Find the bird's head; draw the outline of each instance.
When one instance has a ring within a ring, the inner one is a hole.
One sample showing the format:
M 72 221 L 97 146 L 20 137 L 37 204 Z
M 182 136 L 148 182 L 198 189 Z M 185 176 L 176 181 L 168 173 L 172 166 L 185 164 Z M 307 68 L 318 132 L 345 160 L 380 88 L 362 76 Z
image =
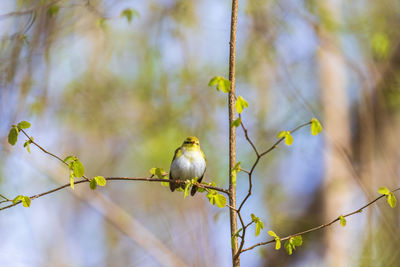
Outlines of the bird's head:
M 200 144 L 198 138 L 193 136 L 189 136 L 191 137 L 187 137 L 184 141 L 182 146 L 189 149 L 198 149 L 200 148 Z

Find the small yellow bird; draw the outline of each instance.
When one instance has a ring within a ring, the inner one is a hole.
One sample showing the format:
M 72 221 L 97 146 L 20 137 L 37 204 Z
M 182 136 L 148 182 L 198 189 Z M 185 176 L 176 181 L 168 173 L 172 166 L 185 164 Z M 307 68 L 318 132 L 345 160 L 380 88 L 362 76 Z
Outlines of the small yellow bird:
M 204 154 L 200 148 L 200 144 L 197 137 L 192 136 L 186 138 L 183 143 L 180 147 L 176 149 L 172 162 L 170 167 L 169 178 L 175 180 L 187 180 L 197 178 L 199 183 L 201 182 L 205 172 L 206 168 L 206 159 Z M 184 184 L 177 185 L 179 184 L 170 183 L 170 189 L 172 192 L 177 188 L 181 187 L 184 188 Z M 191 194 L 193 197 L 197 190 L 197 186 L 193 186 L 191 192 Z

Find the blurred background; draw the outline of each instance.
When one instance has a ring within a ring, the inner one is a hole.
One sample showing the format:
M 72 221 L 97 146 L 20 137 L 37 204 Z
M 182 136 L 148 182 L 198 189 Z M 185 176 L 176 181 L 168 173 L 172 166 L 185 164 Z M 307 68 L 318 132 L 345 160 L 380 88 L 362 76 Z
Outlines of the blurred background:
M 10 198 L 43 192 L 68 182 L 68 169 L 33 146 L 30 155 L 23 147 L 23 138 L 13 147 L 7 143 L 7 135 L 11 125 L 26 119 L 33 124 L 28 132 L 42 146 L 61 157 L 76 155 L 85 165 L 87 175 L 146 177 L 153 166 L 168 170 L 174 151 L 188 135 L 197 135 L 208 160 L 205 181 L 214 181 L 221 187 L 228 187 L 228 127 L 227 96 L 206 85 L 213 76 L 227 76 L 228 68 L 231 1 L 150 0 L 146 1 L 96 0 L 1 0 L 0 9 L 0 193 Z M 267 229 L 283 236 L 319 225 L 358 208 L 375 197 L 380 185 L 392 189 L 399 185 L 400 83 L 400 2 L 388 0 L 376 1 L 340 1 L 242 0 L 239 4 L 237 60 L 237 93 L 249 101 L 249 108 L 244 111 L 243 119 L 259 150 L 266 149 L 274 142 L 279 131 L 288 130 L 315 117 L 322 121 L 324 132 L 314 138 L 306 128 L 294 133 L 294 144 L 289 147 L 282 145 L 262 159 L 255 172 L 254 193 L 244 208 L 244 217 L 250 222 L 250 212 L 264 220 L 265 230 L 254 238 L 254 228 L 249 229 L 245 247 L 269 239 Z M 29 208 L 18 206 L 0 212 L 0 266 L 176 266 L 183 263 L 192 266 L 231 266 L 229 218 L 228 210 L 211 206 L 203 193 L 184 199 L 181 192 L 171 194 L 169 189 L 153 183 L 113 181 L 95 191 L 83 184 L 34 200 Z M 335 224 L 326 229 L 303 236 L 304 244 L 289 257 L 283 249 L 275 252 L 273 244 L 242 253 L 242 266 L 397 266 L 400 259 L 400 208 L 391 209 L 383 199 L 363 212 L 349 218 L 346 227 Z M 239 128 L 237 156 L 243 168 L 250 168 L 255 156 Z M 241 172 L 238 176 L 238 201 L 242 200 L 248 189 L 247 176 Z M 131 17 L 120 15 L 126 8 L 131 8 Z

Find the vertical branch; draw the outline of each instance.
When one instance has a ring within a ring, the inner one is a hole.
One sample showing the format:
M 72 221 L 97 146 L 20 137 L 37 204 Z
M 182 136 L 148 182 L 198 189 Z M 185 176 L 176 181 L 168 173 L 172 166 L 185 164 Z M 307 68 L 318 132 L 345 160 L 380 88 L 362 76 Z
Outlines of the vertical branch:
M 229 73 L 229 79 L 231 83 L 231 89 L 228 96 L 229 100 L 228 104 L 229 114 L 229 204 L 232 208 L 230 210 L 230 219 L 231 237 L 237 232 L 237 215 L 235 211 L 236 207 L 236 185 L 232 179 L 232 170 L 236 163 L 236 127 L 231 127 L 232 123 L 235 119 L 235 70 L 236 48 L 237 15 L 238 5 L 238 0 L 232 0 L 231 24 L 230 41 Z M 235 257 L 238 246 L 238 238 L 234 236 L 234 241 L 232 245 L 232 266 L 236 267 L 240 267 L 240 257 Z

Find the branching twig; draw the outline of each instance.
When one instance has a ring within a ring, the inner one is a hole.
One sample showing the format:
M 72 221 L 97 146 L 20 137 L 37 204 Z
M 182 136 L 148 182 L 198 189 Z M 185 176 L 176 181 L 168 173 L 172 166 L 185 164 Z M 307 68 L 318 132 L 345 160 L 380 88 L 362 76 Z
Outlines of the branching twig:
M 248 174 L 249 182 L 249 189 L 248 193 L 241 203 L 238 209 L 239 213 L 244 204 L 250 196 L 252 192 L 252 174 L 260 159 L 268 153 L 275 149 L 285 138 L 281 138 L 275 142 L 272 146 L 265 151 L 259 154 L 255 146 L 253 141 L 250 138 L 247 132 L 248 132 L 247 127 L 246 129 L 244 125 L 242 121 L 241 124 L 242 128 L 245 133 L 245 135 L 246 139 L 253 148 L 257 156 L 257 157 L 251 168 L 250 172 L 245 172 Z M 311 122 L 307 122 L 298 126 L 289 132 L 293 133 L 297 131 L 301 128 L 303 127 L 311 124 Z
M 252 189 L 253 185 L 252 180 L 252 175 L 257 165 L 262 157 L 276 148 L 285 138 L 281 138 L 275 142 L 272 146 L 265 151 L 261 153 L 259 153 L 254 143 L 248 135 L 248 131 L 241 119 L 241 115 L 239 113 L 240 123 L 242 128 L 244 132 L 246 139 L 253 149 L 257 157 L 250 170 L 249 171 L 242 169 L 241 170 L 248 174 L 249 187 L 248 192 L 246 196 L 243 200 L 239 206 L 238 210 L 235 210 L 238 215 L 243 228 L 243 232 L 241 236 L 241 240 L 239 248 L 235 256 L 237 258 L 241 254 L 245 241 L 245 236 L 247 227 L 252 224 L 252 221 L 246 225 L 244 223 L 240 212 L 245 203 L 252 194 Z M 312 123 L 308 122 L 298 126 L 289 132 L 293 133 L 305 126 L 306 126 Z
M 327 227 L 331 225 L 340 220 L 338 215 L 338 217 L 337 218 L 333 220 L 328 223 L 320 225 L 304 231 L 293 234 L 290 235 L 283 238 L 280 238 L 281 242 L 289 239 L 292 237 L 302 235 L 322 229 Z M 380 199 L 386 196 L 384 195 L 380 195 L 380 196 L 371 201 L 360 208 L 354 211 L 344 215 L 341 216 L 346 217 L 348 217 L 361 212 L 367 207 L 378 201 Z M 261 242 L 244 249 L 240 251 L 240 253 L 253 249 L 259 246 L 270 244 L 275 242 L 275 239 L 270 240 L 265 242 Z M 397 188 L 390 192 L 395 192 L 400 190 L 400 186 L 399 188 Z

